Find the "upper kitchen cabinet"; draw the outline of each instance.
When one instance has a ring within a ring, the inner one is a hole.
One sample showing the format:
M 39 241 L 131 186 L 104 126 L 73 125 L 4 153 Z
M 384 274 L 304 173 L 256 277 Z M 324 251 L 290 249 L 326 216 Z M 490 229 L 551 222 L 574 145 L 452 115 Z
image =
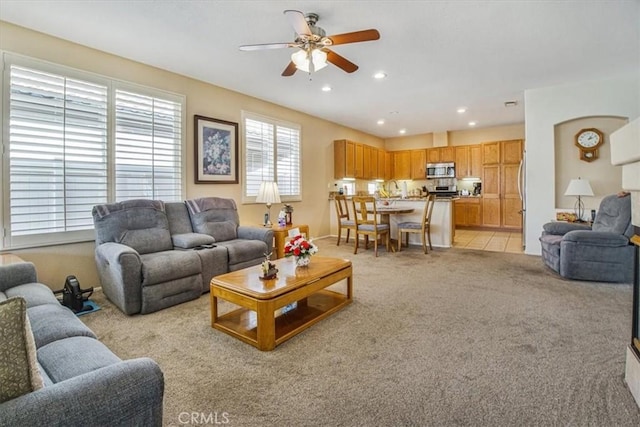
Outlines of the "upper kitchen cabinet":
M 481 144 L 482 150 L 482 164 L 499 164 L 501 160 L 500 153 L 500 144 L 501 144 L 498 140 L 497 142 L 483 143 Z
M 391 152 L 384 152 L 384 178 L 385 180 L 389 180 L 393 179 L 393 156 Z
M 425 149 L 420 150 L 411 150 L 410 154 L 411 168 L 411 179 L 426 179 L 426 172 L 427 154 Z
M 469 146 L 456 146 L 455 149 L 455 158 L 456 178 L 463 178 L 468 176 L 470 159 L 469 158 Z
M 440 147 L 427 149 L 427 163 L 451 162 L 455 162 L 455 152 L 454 147 L 450 147 Z
M 372 172 L 371 157 L 372 147 L 363 144 L 363 163 L 362 172 L 360 175 L 356 174 L 357 178 L 367 179 L 371 179 L 371 170 Z M 356 151 L 357 153 L 357 146 Z
M 393 179 L 402 180 L 406 180 L 411 179 L 411 152 L 408 150 L 404 150 L 400 151 L 393 151 Z
M 458 146 L 454 147 L 455 156 L 456 178 L 474 177 L 479 178 L 482 176 L 482 145 L 467 145 L 465 146 Z
M 501 144 L 501 164 L 519 164 L 522 158 L 523 150 L 523 140 L 511 140 L 509 141 L 502 141 Z
M 356 178 L 356 168 L 355 170 L 356 158 L 355 149 L 356 143 L 346 140 L 334 140 L 334 179 L 352 178 Z
M 372 179 L 379 179 L 378 155 L 378 153 L 379 149 L 375 147 L 370 147 L 370 159 L 369 178 Z
M 455 160 L 455 154 L 454 147 L 439 147 L 438 149 L 440 153 L 440 162 L 454 162 Z
M 339 180 L 345 178 L 368 179 L 391 179 L 391 155 L 383 150 L 372 146 L 347 140 L 334 140 L 334 178 Z

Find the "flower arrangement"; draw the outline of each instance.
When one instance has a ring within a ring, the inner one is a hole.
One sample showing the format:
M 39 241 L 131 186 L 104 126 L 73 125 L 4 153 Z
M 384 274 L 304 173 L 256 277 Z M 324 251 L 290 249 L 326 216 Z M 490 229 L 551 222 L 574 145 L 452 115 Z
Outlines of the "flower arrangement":
M 296 257 L 297 265 L 308 265 L 310 257 L 318 252 L 317 246 L 311 241 L 306 239 L 301 235 L 297 235 L 285 244 L 284 253 L 286 257 L 292 256 Z

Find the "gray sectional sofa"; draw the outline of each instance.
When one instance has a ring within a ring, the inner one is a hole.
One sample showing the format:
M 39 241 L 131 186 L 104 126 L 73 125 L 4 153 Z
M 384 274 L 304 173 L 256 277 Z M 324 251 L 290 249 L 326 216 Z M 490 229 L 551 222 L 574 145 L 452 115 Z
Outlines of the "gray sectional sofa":
M 162 422 L 164 384 L 163 373 L 155 362 L 147 357 L 123 361 L 114 354 L 67 308 L 61 305 L 51 290 L 46 285 L 38 283 L 34 264 L 24 262 L 0 266 L 0 292 L 2 345 L 10 352 L 11 357 L 3 356 L 0 371 L 4 399 L 0 400 L 0 426 L 131 426 L 161 426 Z M 15 355 L 29 354 L 34 342 L 37 363 L 29 368 L 29 376 L 38 380 L 35 386 L 16 386 L 16 372 L 27 369 Z M 16 343 L 20 329 L 9 322 L 17 323 L 25 317 L 21 325 L 29 336 L 23 349 Z M 8 318 L 7 306 L 19 304 L 21 315 Z M 7 396 L 7 389 L 21 387 Z
M 196 298 L 208 291 L 211 278 L 217 275 L 260 264 L 271 251 L 273 243 L 273 231 L 269 228 L 240 226 L 236 203 L 233 199 L 210 197 L 188 200 L 183 203 L 141 199 L 95 206 L 92 211 L 96 236 L 95 260 L 104 294 L 126 314 L 149 313 Z

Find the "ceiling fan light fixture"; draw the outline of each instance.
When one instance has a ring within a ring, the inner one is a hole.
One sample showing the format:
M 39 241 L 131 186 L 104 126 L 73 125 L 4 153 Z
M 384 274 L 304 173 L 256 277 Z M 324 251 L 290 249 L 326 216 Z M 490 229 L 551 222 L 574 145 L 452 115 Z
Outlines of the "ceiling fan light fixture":
M 306 72 L 309 72 L 310 67 L 309 55 L 313 62 L 314 71 L 317 71 L 327 66 L 327 54 L 319 49 L 314 49 L 310 51 L 310 56 L 307 51 L 301 49 L 291 55 L 291 59 L 299 70 Z

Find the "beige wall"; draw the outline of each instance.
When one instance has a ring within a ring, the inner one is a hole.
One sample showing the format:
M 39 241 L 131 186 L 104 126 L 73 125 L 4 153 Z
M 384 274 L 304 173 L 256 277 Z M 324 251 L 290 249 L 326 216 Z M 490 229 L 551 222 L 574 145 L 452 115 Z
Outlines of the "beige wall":
M 186 170 L 184 175 L 187 198 L 214 196 L 233 198 L 240 203 L 242 191 L 241 185 L 228 184 L 224 185 L 194 183 L 194 170 L 193 115 L 201 115 L 240 123 L 242 110 L 248 111 L 300 124 L 302 128 L 302 180 L 303 202 L 294 203 L 293 221 L 309 224 L 312 236 L 321 236 L 329 234 L 329 207 L 326 194 L 333 185 L 333 140 L 346 138 L 383 148 L 384 141 L 379 138 L 248 96 L 219 87 L 52 37 L 0 21 L 0 49 L 126 81 L 185 95 L 187 100 L 186 117 Z M 85 243 L 11 251 L 36 264 L 40 280 L 56 289 L 61 288 L 67 275 L 75 274 L 83 287 L 99 285 L 93 257 L 94 243 Z M 242 224 L 261 223 L 266 208 L 262 204 L 239 205 L 240 218 Z M 280 208 L 275 205 L 272 210 Z
M 587 117 L 568 121 L 555 125 L 555 193 L 556 209 L 565 209 L 572 212 L 577 197 L 563 195 L 570 181 L 579 177 L 589 180 L 594 193 L 594 197 L 582 197 L 586 212 L 592 209 L 597 209 L 603 197 L 607 195 L 616 193 L 622 189 L 622 178 L 619 167 L 611 165 L 611 157 L 609 135 L 626 124 L 628 120 L 623 118 L 613 117 Z M 575 146 L 575 135 L 583 128 L 595 128 L 604 133 L 604 143 L 599 149 L 599 158 L 591 162 L 580 161 L 579 149 Z
M 485 142 L 520 139 L 524 139 L 525 135 L 525 128 L 524 123 L 514 125 L 456 131 L 446 132 L 449 146 L 472 145 L 479 144 Z M 434 133 L 428 133 L 413 136 L 399 137 L 385 139 L 384 144 L 384 148 L 388 151 L 406 150 L 411 149 L 430 148 L 434 146 Z

